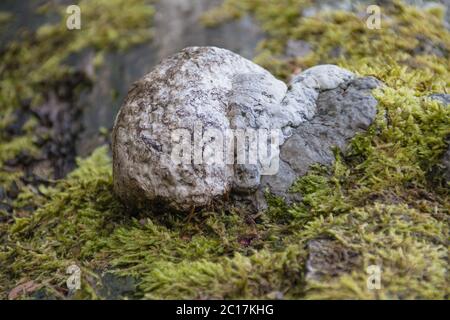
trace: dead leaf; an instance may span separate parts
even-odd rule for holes
[[[14,300],[21,295],[28,294],[33,292],[37,290],[40,286],[41,285],[37,284],[32,280],[27,282],[26,282],[19,285],[10,291],[8,297],[9,300]]]

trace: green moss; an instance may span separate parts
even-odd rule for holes
[[[306,285],[306,298],[335,299],[371,299],[375,298],[384,299],[444,299],[448,293],[446,274],[447,270],[447,255],[446,240],[449,229],[444,219],[439,219],[432,215],[415,209],[408,208],[407,204],[388,205],[376,202],[374,204],[352,209],[348,214],[344,214],[337,217],[331,216],[318,220],[311,221],[299,235],[305,237],[314,237],[327,233],[361,254],[364,262],[364,268],[342,276],[317,282],[312,281]],[[380,266],[382,270],[382,290],[367,291],[367,278],[366,267],[373,264]]]
[[[274,298],[280,295],[286,297],[300,297],[302,289],[302,265],[304,254],[303,250],[297,246],[286,247],[283,252],[275,253],[262,250],[248,257],[237,254],[231,258],[220,258],[217,262],[203,259],[192,262],[187,260],[177,263],[159,261],[151,271],[144,277],[141,285],[145,294],[144,298],[159,299],[231,299]]]
[[[43,190],[38,195],[31,192],[23,192],[16,205],[20,208],[21,202],[28,203],[44,204],[34,214],[28,217],[16,218],[14,223],[10,227],[4,247],[5,249],[0,257],[4,269],[2,273],[2,282],[9,281],[8,278],[26,274],[30,279],[43,282],[49,286],[62,284],[65,277],[65,268],[79,258],[90,255],[84,250],[103,232],[107,232],[106,226],[108,221],[114,213],[115,202],[108,187],[111,179],[109,161],[105,153],[105,148],[95,153],[90,159],[80,163],[80,168],[71,174],[66,180],[61,182],[54,188]],[[97,210],[91,207],[92,199],[95,199]],[[47,283],[48,277],[54,280]],[[100,176],[105,177],[99,181]],[[107,215],[109,211],[113,212]]]
[[[375,95],[379,101],[379,113],[377,121],[368,134],[357,138],[353,142],[352,156],[365,158],[357,167],[360,172],[360,183],[372,191],[387,190],[404,187],[410,187],[427,188],[427,173],[436,165],[447,146],[445,140],[450,133],[449,119],[450,115],[450,109],[436,102],[418,96],[419,92],[404,87],[396,89],[386,87],[381,90],[376,91]]]

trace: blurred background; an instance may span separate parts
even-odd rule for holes
[[[114,48],[105,52],[101,64],[94,66],[95,53],[99,48],[94,44],[90,44],[64,62],[73,65],[77,71],[83,72],[91,80],[92,88],[82,91],[76,104],[82,105],[82,114],[79,119],[83,130],[77,138],[77,155],[87,155],[100,143],[99,128],[110,129],[117,111],[131,84],[147,73],[162,59],[188,46],[202,46],[207,45],[227,48],[250,59],[254,56],[255,49],[263,34],[249,16],[212,28],[205,27],[200,20],[201,16],[210,9],[220,4],[221,0],[188,0],[140,1],[95,1],[84,1],[95,12],[86,17],[81,3],[81,30],[65,31],[69,33],[77,33],[76,37],[91,37],[87,30],[92,28],[90,19],[101,19],[100,15],[108,16],[108,11],[114,11],[121,7],[129,12],[127,19],[140,19],[139,24],[131,27],[139,29],[148,28],[149,36],[122,50],[115,50],[114,44],[115,38],[107,39],[104,44],[105,48]],[[12,16],[4,26],[0,36],[2,48],[6,48],[9,42],[28,37],[41,27],[53,23],[59,23],[63,15],[58,10],[78,1],[5,0],[0,2],[0,11]],[[128,37],[129,31],[125,25],[117,26],[115,21],[110,21],[118,32],[124,31],[121,36]],[[133,15],[136,10],[140,10],[145,6],[148,11],[146,15]],[[48,44],[37,42],[34,46],[45,46]],[[105,7],[96,9],[96,5]],[[105,21],[103,27],[109,22]]]

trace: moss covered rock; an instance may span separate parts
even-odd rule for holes
[[[361,76],[374,76],[386,85],[371,91],[377,102],[377,115],[369,129],[353,138],[347,150],[334,153],[335,161],[332,167],[312,166],[307,174],[297,180],[291,190],[303,196],[290,206],[272,195],[268,195],[269,209],[258,215],[236,209],[230,213],[202,211],[188,218],[173,213],[157,216],[142,209],[129,216],[113,194],[112,166],[108,148],[100,148],[89,158],[78,161],[78,168],[62,180],[33,184],[21,183],[24,173],[18,167],[11,173],[2,157],[1,182],[6,181],[3,194],[15,194],[13,202],[8,195],[8,207],[0,205],[0,296],[5,299],[15,287],[32,288],[19,298],[52,296],[67,299],[66,268],[75,262],[82,270],[82,287],[72,298],[103,298],[111,294],[99,289],[111,273],[123,280],[121,295],[136,298],[221,298],[420,299],[449,299],[448,278],[449,190],[441,175],[431,175],[448,148],[450,108],[427,97],[434,93],[445,93],[449,86],[450,35],[443,22],[443,12],[435,8],[419,9],[399,1],[385,1],[383,27],[379,30],[367,30],[364,18],[352,11],[329,11],[303,15],[309,1],[299,0],[227,0],[223,7],[204,19],[210,24],[248,14],[254,15],[267,33],[256,61],[277,76],[287,78],[296,71],[322,63],[334,63]],[[31,96],[35,86],[25,86],[22,91],[12,89],[28,70],[2,77],[1,103],[2,117],[1,155],[17,155],[19,145],[39,153],[31,134],[12,139],[2,134],[19,105],[18,95]],[[312,49],[310,55],[285,58],[285,51],[288,40],[307,41]],[[369,290],[367,286],[367,266],[381,267],[381,290]],[[10,51],[2,63],[10,61],[15,55],[29,62],[26,50]],[[318,267],[325,272],[317,276],[308,276],[312,269],[307,266]],[[27,80],[53,73],[33,72]],[[25,128],[25,133],[34,126],[31,121]],[[440,51],[428,50],[430,44]]]

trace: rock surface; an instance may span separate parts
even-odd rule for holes
[[[329,239],[314,239],[307,242],[308,258],[306,264],[306,281],[319,281],[325,278],[336,277],[353,270],[361,268],[361,257],[359,253],[347,247],[335,240]]]
[[[211,47],[190,47],[165,60],[149,74],[135,84],[118,114],[113,132],[113,156],[114,186],[116,194],[127,204],[141,207],[148,205],[161,209],[168,209],[187,212],[218,203],[230,205],[248,206],[253,210],[263,210],[266,206],[264,192],[268,190],[289,200],[288,190],[295,178],[306,173],[311,164],[318,163],[329,165],[334,161],[332,147],[345,148],[349,139],[369,126],[376,114],[376,101],[369,92],[380,83],[372,78],[356,78],[351,72],[332,65],[322,65],[311,68],[294,77],[289,86],[273,77],[268,71],[227,50]],[[254,149],[254,139],[248,132],[257,132],[259,140],[266,139],[270,152],[260,158],[260,144]],[[259,156],[256,161],[249,160],[256,152]],[[234,133],[234,138],[229,140],[228,132]],[[271,135],[260,137],[261,131]]]
[[[442,172],[445,183],[446,181],[449,185],[450,183],[450,135],[447,139],[448,147],[446,151],[443,155],[441,160],[442,168]],[[450,94],[445,94],[437,93],[429,96],[430,99],[438,101],[444,105],[448,107],[450,106]]]
[[[450,106],[450,94],[434,93],[436,94],[431,94],[429,97],[430,99],[438,101],[444,105],[448,106],[449,104]]]
[[[266,208],[264,193],[268,188],[273,194],[284,198],[288,202],[298,200],[298,194],[289,194],[289,189],[297,178],[306,174],[311,165],[318,164],[329,166],[335,161],[333,150],[335,146],[344,152],[349,141],[357,133],[367,129],[375,118],[377,101],[371,94],[371,90],[377,87],[382,83],[371,77],[353,79],[343,83],[333,89],[325,90],[320,90],[316,102],[316,112],[312,119],[303,123],[294,129],[291,135],[280,148],[280,168],[277,176],[263,176],[259,190],[247,199],[252,206],[256,206],[256,210],[262,210]]]

